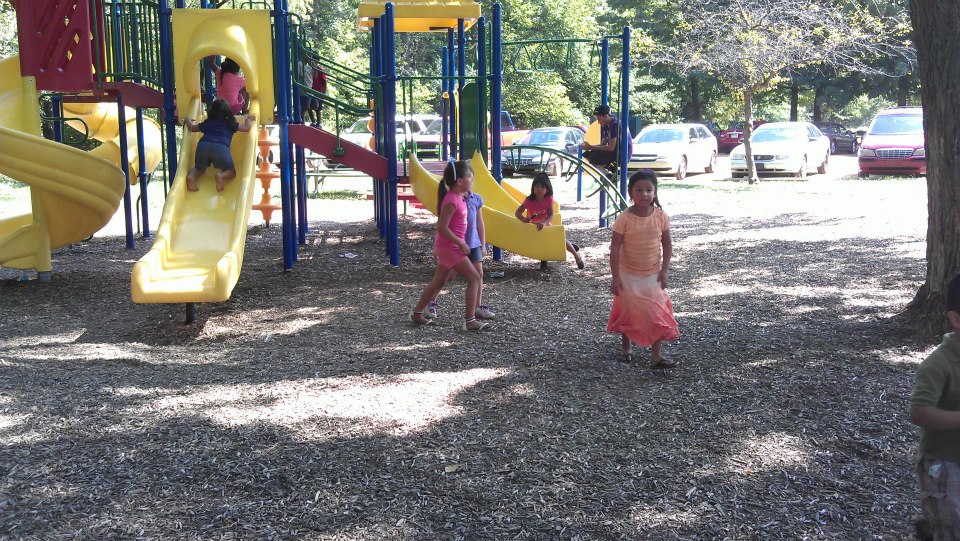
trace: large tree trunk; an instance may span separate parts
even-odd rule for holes
[[[691,120],[702,120],[702,108],[699,90],[699,80],[695,77],[691,76],[689,80],[690,81],[691,107]]]
[[[799,87],[797,83],[793,82],[790,88],[790,121],[798,121],[798,113],[799,91]]]
[[[753,94],[752,90],[745,90],[743,98],[745,121],[743,135],[745,157],[748,169],[747,173],[750,184],[753,184],[759,180],[753,157],[750,139],[752,132],[753,118],[754,120],[752,101]]]
[[[822,121],[822,99],[824,92],[824,88],[821,86],[817,86],[815,89],[815,93],[812,113],[813,121]]]
[[[907,325],[922,335],[929,336],[946,330],[944,293],[946,282],[960,271],[960,158],[960,118],[956,113],[960,108],[960,4],[954,0],[914,0],[909,3],[916,42],[924,117],[926,142],[928,202],[927,261],[926,281],[901,315]]]

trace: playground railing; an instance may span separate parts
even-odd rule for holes
[[[162,89],[161,74],[161,56],[159,7],[155,0],[89,0],[91,13],[97,14],[98,7],[102,6],[103,19],[93,16],[94,21],[92,25],[93,43],[99,44],[100,50],[94,52],[95,69],[98,86],[107,81],[131,80],[158,90]]]

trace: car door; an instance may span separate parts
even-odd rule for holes
[[[808,159],[808,166],[812,167],[820,165],[827,162],[830,146],[830,138],[826,136],[815,126],[811,124],[807,126],[808,136],[808,149],[807,153]]]
[[[715,139],[709,131],[705,127],[697,126],[696,130],[698,137],[697,148],[696,150],[698,158],[698,169],[705,170],[710,163],[715,147]]]

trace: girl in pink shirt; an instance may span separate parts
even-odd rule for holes
[[[661,342],[676,340],[679,336],[671,300],[665,291],[672,250],[668,216],[664,213],[657,197],[657,177],[650,169],[637,171],[629,180],[628,193],[634,204],[615,221],[610,249],[610,264],[612,276],[611,292],[615,295],[606,331],[621,333],[622,362],[632,362],[631,344],[635,343],[642,347],[652,346],[651,368],[672,368],[676,363],[661,356]]]
[[[225,58],[218,69],[216,68],[215,73],[217,92],[217,97],[225,100],[231,107],[233,114],[240,114],[244,109],[246,105],[248,95],[245,86],[245,79],[240,73],[240,67],[236,62],[229,58]]]
[[[539,231],[550,225],[554,213],[553,206],[553,189],[548,175],[541,171],[533,178],[530,195],[524,200],[515,212],[515,216],[524,223],[535,223]],[[584,269],[585,265],[579,253],[579,246],[566,240],[566,249],[574,256],[578,269]],[[541,269],[545,270],[547,266],[547,261],[541,261]]]
[[[448,162],[438,189],[438,219],[434,250],[438,263],[432,280],[422,293],[411,315],[412,322],[422,325],[430,324],[433,320],[424,316],[424,311],[428,304],[442,288],[446,282],[451,269],[461,275],[467,282],[465,297],[465,311],[463,331],[480,331],[489,327],[490,323],[477,320],[476,315],[482,281],[481,277],[468,257],[472,251],[464,239],[467,228],[467,207],[465,199],[473,184],[474,174],[470,163],[465,161]]]

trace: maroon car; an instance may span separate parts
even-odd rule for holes
[[[743,142],[743,127],[744,123],[740,122],[731,122],[727,130],[721,130],[718,139],[718,151],[724,153],[728,153],[739,144]],[[761,119],[753,122],[753,129],[764,123]]]

